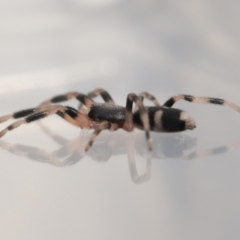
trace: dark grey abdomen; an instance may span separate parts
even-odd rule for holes
[[[121,122],[125,121],[125,109],[124,107],[118,106],[111,104],[104,103],[102,104],[94,103],[91,107],[89,112],[88,115],[91,119],[96,120],[104,121],[104,120],[112,122]]]

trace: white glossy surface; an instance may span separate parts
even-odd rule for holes
[[[0,179],[1,199],[0,238],[8,240],[27,239],[120,239],[162,239],[167,240],[184,239],[238,239],[240,219],[240,180],[239,123],[240,115],[232,110],[216,106],[199,105],[180,102],[175,106],[190,112],[197,122],[197,129],[180,134],[152,134],[154,149],[151,157],[146,149],[144,135],[140,130],[130,134],[120,131],[113,133],[105,132],[98,137],[94,146],[86,156],[82,156],[84,146],[89,136],[89,131],[80,131],[54,116],[41,122],[53,133],[60,136],[61,144],[49,137],[35,122],[6,134],[0,141]],[[125,105],[127,92],[150,91],[162,103],[170,96],[178,93],[225,98],[240,105],[239,90],[239,59],[240,53],[239,2],[235,1],[130,1],[119,0],[91,1],[10,1],[0,2],[0,109],[1,115],[34,106],[54,95],[74,90],[85,93],[97,87],[107,88],[118,104]],[[69,101],[68,105],[77,106],[76,101]],[[2,123],[2,129],[10,123]],[[224,153],[220,152],[225,149],[229,150]],[[133,154],[135,153],[135,168]]]

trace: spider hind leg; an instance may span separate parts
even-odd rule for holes
[[[147,92],[143,92],[139,94],[139,97],[143,103],[144,98],[148,99],[148,100],[153,102],[155,106],[160,106],[160,104],[156,98],[157,97],[155,97],[151,94]]]
[[[189,95],[178,95],[173,97],[172,97],[165,102],[163,106],[168,107],[172,107],[174,103],[175,103],[180,100],[184,100],[190,102],[204,104],[211,104],[227,106],[238,112],[240,112],[240,107],[237,105],[231,102],[227,101],[223,99],[216,98],[202,97],[196,97]]]

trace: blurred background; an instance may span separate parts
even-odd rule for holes
[[[150,154],[146,149],[144,135],[140,130],[129,134],[122,131],[111,133],[106,131],[100,135],[91,151],[85,155],[83,149],[89,137],[90,131],[80,131],[55,116],[45,119],[41,128],[35,123],[21,127],[7,134],[0,142],[0,187],[1,191],[0,208],[0,239],[147,239],[162,239],[167,240],[184,239],[238,239],[240,219],[240,187],[239,114],[230,109],[213,106],[201,105],[179,102],[175,106],[190,112],[197,122],[197,128],[191,132],[175,134],[152,134],[154,150]],[[127,93],[147,91],[156,96],[161,103],[173,95],[181,93],[222,98],[240,105],[239,91],[240,47],[240,32],[239,27],[240,1],[192,0],[170,1],[144,0],[62,0],[58,1],[48,0],[0,1],[0,115],[35,106],[52,96],[70,91],[88,92],[99,87],[107,89],[118,104],[125,105]],[[76,100],[71,100],[68,105],[77,106]],[[2,123],[2,129],[10,123]]]

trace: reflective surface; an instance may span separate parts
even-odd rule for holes
[[[91,150],[85,154],[84,148],[92,132],[86,130],[81,131],[55,116],[42,120],[40,124],[34,123],[21,127],[6,134],[0,141],[0,180],[1,198],[0,239],[162,239],[166,240],[185,239],[237,239],[239,235],[240,211],[239,203],[240,197],[240,166],[239,113],[223,107],[187,103],[182,101],[174,105],[192,114],[198,126],[194,131],[172,134],[152,133],[153,151],[147,151],[144,133],[140,130],[129,133],[122,131],[101,133]],[[174,94],[183,93],[199,96],[207,96],[223,98],[240,105],[239,85],[239,3],[219,1],[143,1],[139,2],[115,0],[95,1],[20,1],[0,2],[1,35],[0,42],[0,111],[2,115],[37,105],[52,96],[74,90],[86,93],[98,87],[106,88],[118,104],[124,105],[129,92],[149,91],[162,103]],[[65,104],[77,107],[77,100],[72,100]],[[2,128],[8,126],[9,122],[0,124]]]

